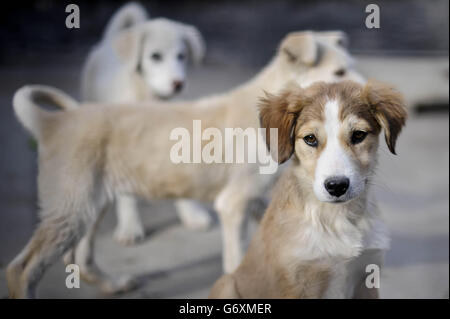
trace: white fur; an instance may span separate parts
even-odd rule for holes
[[[351,222],[348,217],[355,208],[347,205],[331,204],[318,202],[317,200],[313,199],[305,205],[305,213],[308,217],[307,231],[302,234],[302,241],[309,244],[301,246],[301,251],[297,251],[295,255],[304,260],[312,260],[329,257],[351,258],[357,256],[362,248],[363,230],[360,225],[356,225]],[[326,218],[333,219],[333,229],[330,228],[321,221]]]
[[[118,222],[117,227],[114,233],[114,237],[116,241],[124,245],[129,245],[134,243],[143,239],[145,235],[145,230],[144,230],[140,216],[137,210],[137,203],[134,197],[125,195],[120,195],[117,200],[117,212]]]
[[[342,123],[339,118],[339,101],[335,100],[331,100],[326,103],[324,112],[325,116],[326,144],[325,148],[322,152],[318,160],[314,184],[314,192],[318,199],[322,201],[336,201],[337,199],[329,194],[325,188],[325,179],[337,176],[344,176],[350,179],[350,183],[349,188],[345,194],[341,195],[338,199],[343,202],[356,197],[364,190],[364,179],[360,174],[358,168],[348,153],[344,149],[339,138],[339,133]]]
[[[107,31],[107,35],[89,54],[82,73],[81,93],[83,100],[101,102],[127,102],[145,99],[158,98],[168,98],[179,92],[175,90],[174,81],[185,82],[186,70],[189,56],[196,62],[200,62],[204,54],[204,45],[201,35],[194,27],[163,18],[159,18],[139,23],[124,30],[115,30],[119,33],[114,35]],[[131,37],[136,37],[128,44],[134,48],[126,48],[132,51],[131,56],[124,61],[116,47],[118,39],[129,32]],[[151,56],[156,53],[161,56],[161,61],[155,61]],[[180,55],[184,55],[184,59],[180,60]]]
[[[178,216],[184,226],[192,230],[204,230],[208,229],[213,221],[207,210],[201,205],[197,202],[192,200],[186,199],[180,199],[175,202],[175,206],[177,210]]]
[[[145,9],[142,5],[132,2],[124,5],[115,13],[109,21],[105,29],[103,37],[104,39],[113,37],[117,35],[121,31],[126,28],[145,22],[149,18]]]

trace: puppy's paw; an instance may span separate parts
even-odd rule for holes
[[[139,286],[139,282],[136,277],[131,276],[123,275],[125,276],[120,276],[119,278],[112,280],[106,280],[100,283],[100,290],[105,294],[112,295],[110,294],[115,294],[124,293],[135,289]]]
[[[25,292],[24,286],[21,277],[24,269],[20,264],[13,261],[6,269],[6,279],[9,292],[9,299],[17,299],[26,298],[27,296]]]
[[[115,241],[124,246],[128,246],[137,244],[143,240],[145,236],[145,232],[141,224],[136,224],[132,225],[127,225],[127,227],[119,227],[115,230],[114,237]]]
[[[197,231],[201,230],[202,231],[209,229],[213,223],[213,219],[209,213],[208,210],[196,203],[191,201],[184,201],[178,201],[176,204],[178,215],[182,223],[186,228]]]

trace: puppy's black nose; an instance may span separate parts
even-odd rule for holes
[[[345,194],[349,187],[349,183],[350,183],[348,178],[343,176],[334,176],[336,177],[332,177],[325,180],[325,187],[329,194],[336,197],[340,197],[341,195]]]
[[[175,92],[180,92],[182,89],[184,84],[183,81],[178,80],[174,80],[173,83],[173,88]]]

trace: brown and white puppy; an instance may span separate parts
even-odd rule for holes
[[[334,43],[328,35],[312,32],[295,32],[288,35],[282,42],[278,53],[266,67],[250,81],[227,93],[190,102],[170,103],[152,102],[115,105],[104,103],[75,106],[71,99],[60,92],[50,88],[31,86],[20,89],[15,95],[13,103],[17,117],[39,142],[39,176],[38,181],[41,221],[28,245],[8,266],[7,277],[11,297],[33,296],[35,287],[45,269],[67,250],[74,247],[74,261],[79,267],[83,278],[98,284],[104,291],[113,292],[129,288],[132,283],[128,278],[111,278],[102,273],[94,262],[92,240],[98,218],[113,198],[123,195],[136,195],[147,199],[172,198],[189,198],[202,201],[213,201],[223,229],[223,258],[225,272],[231,272],[238,266],[242,255],[240,236],[245,210],[251,200],[261,195],[272,176],[259,174],[257,163],[232,164],[222,163],[175,163],[169,159],[174,142],[169,139],[174,128],[185,128],[192,134],[193,120],[201,120],[203,130],[216,127],[223,136],[226,128],[243,128],[236,138],[245,138],[245,129],[259,129],[257,103],[262,91],[276,92],[292,80],[302,85],[321,80],[332,81],[361,78],[354,68],[351,59],[345,50]],[[42,109],[42,100],[49,100],[64,110],[53,113]],[[227,144],[224,153],[234,153],[233,146]]]
[[[365,267],[369,264],[381,265],[382,251],[387,240],[379,215],[374,207],[370,207],[367,200],[369,188],[377,160],[378,138],[380,131],[384,131],[386,142],[391,152],[395,154],[395,143],[407,116],[402,97],[390,87],[379,83],[370,82],[365,86],[349,81],[333,84],[317,83],[307,88],[289,88],[278,95],[267,95],[260,105],[260,117],[263,128],[278,128],[278,150],[270,150],[278,154],[278,162],[282,163],[292,156],[292,160],[275,188],[272,201],[242,263],[234,273],[223,276],[213,287],[210,296],[214,298],[349,298],[378,297],[377,288],[368,289],[365,284]]]

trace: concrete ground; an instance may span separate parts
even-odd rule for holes
[[[380,153],[380,160],[376,183],[373,189],[392,233],[392,241],[381,280],[381,298],[449,298],[449,119],[448,110],[440,113],[411,114],[406,128],[400,137],[397,148],[398,156],[391,155],[383,144]],[[221,275],[221,245],[220,230],[217,224],[211,230],[200,232],[189,231],[180,225],[171,202],[159,201],[141,204],[143,219],[148,235],[145,241],[137,246],[124,248],[112,241],[112,233],[115,223],[114,213],[107,215],[98,234],[97,257],[100,265],[111,274],[129,273],[142,275],[146,283],[136,291],[116,296],[120,298],[205,298],[212,284]],[[76,96],[79,69],[61,64],[57,67],[13,67],[0,69],[0,142],[2,153],[0,160],[0,174],[2,182],[0,188],[0,297],[7,297],[4,269],[7,264],[23,247],[31,235],[36,220],[36,175],[35,154],[27,145],[28,137],[12,115],[11,100],[14,90],[26,83],[39,83],[55,85]],[[395,83],[404,93],[411,103],[444,99],[448,102],[448,59],[397,59],[361,57],[360,67],[367,76]],[[257,70],[217,65],[208,65],[192,71],[187,90],[180,98],[192,98],[229,89],[251,77]],[[65,285],[66,274],[62,263],[58,262],[49,269],[39,287],[38,296],[42,298],[105,298],[96,288],[82,282],[80,289],[67,289]]]

